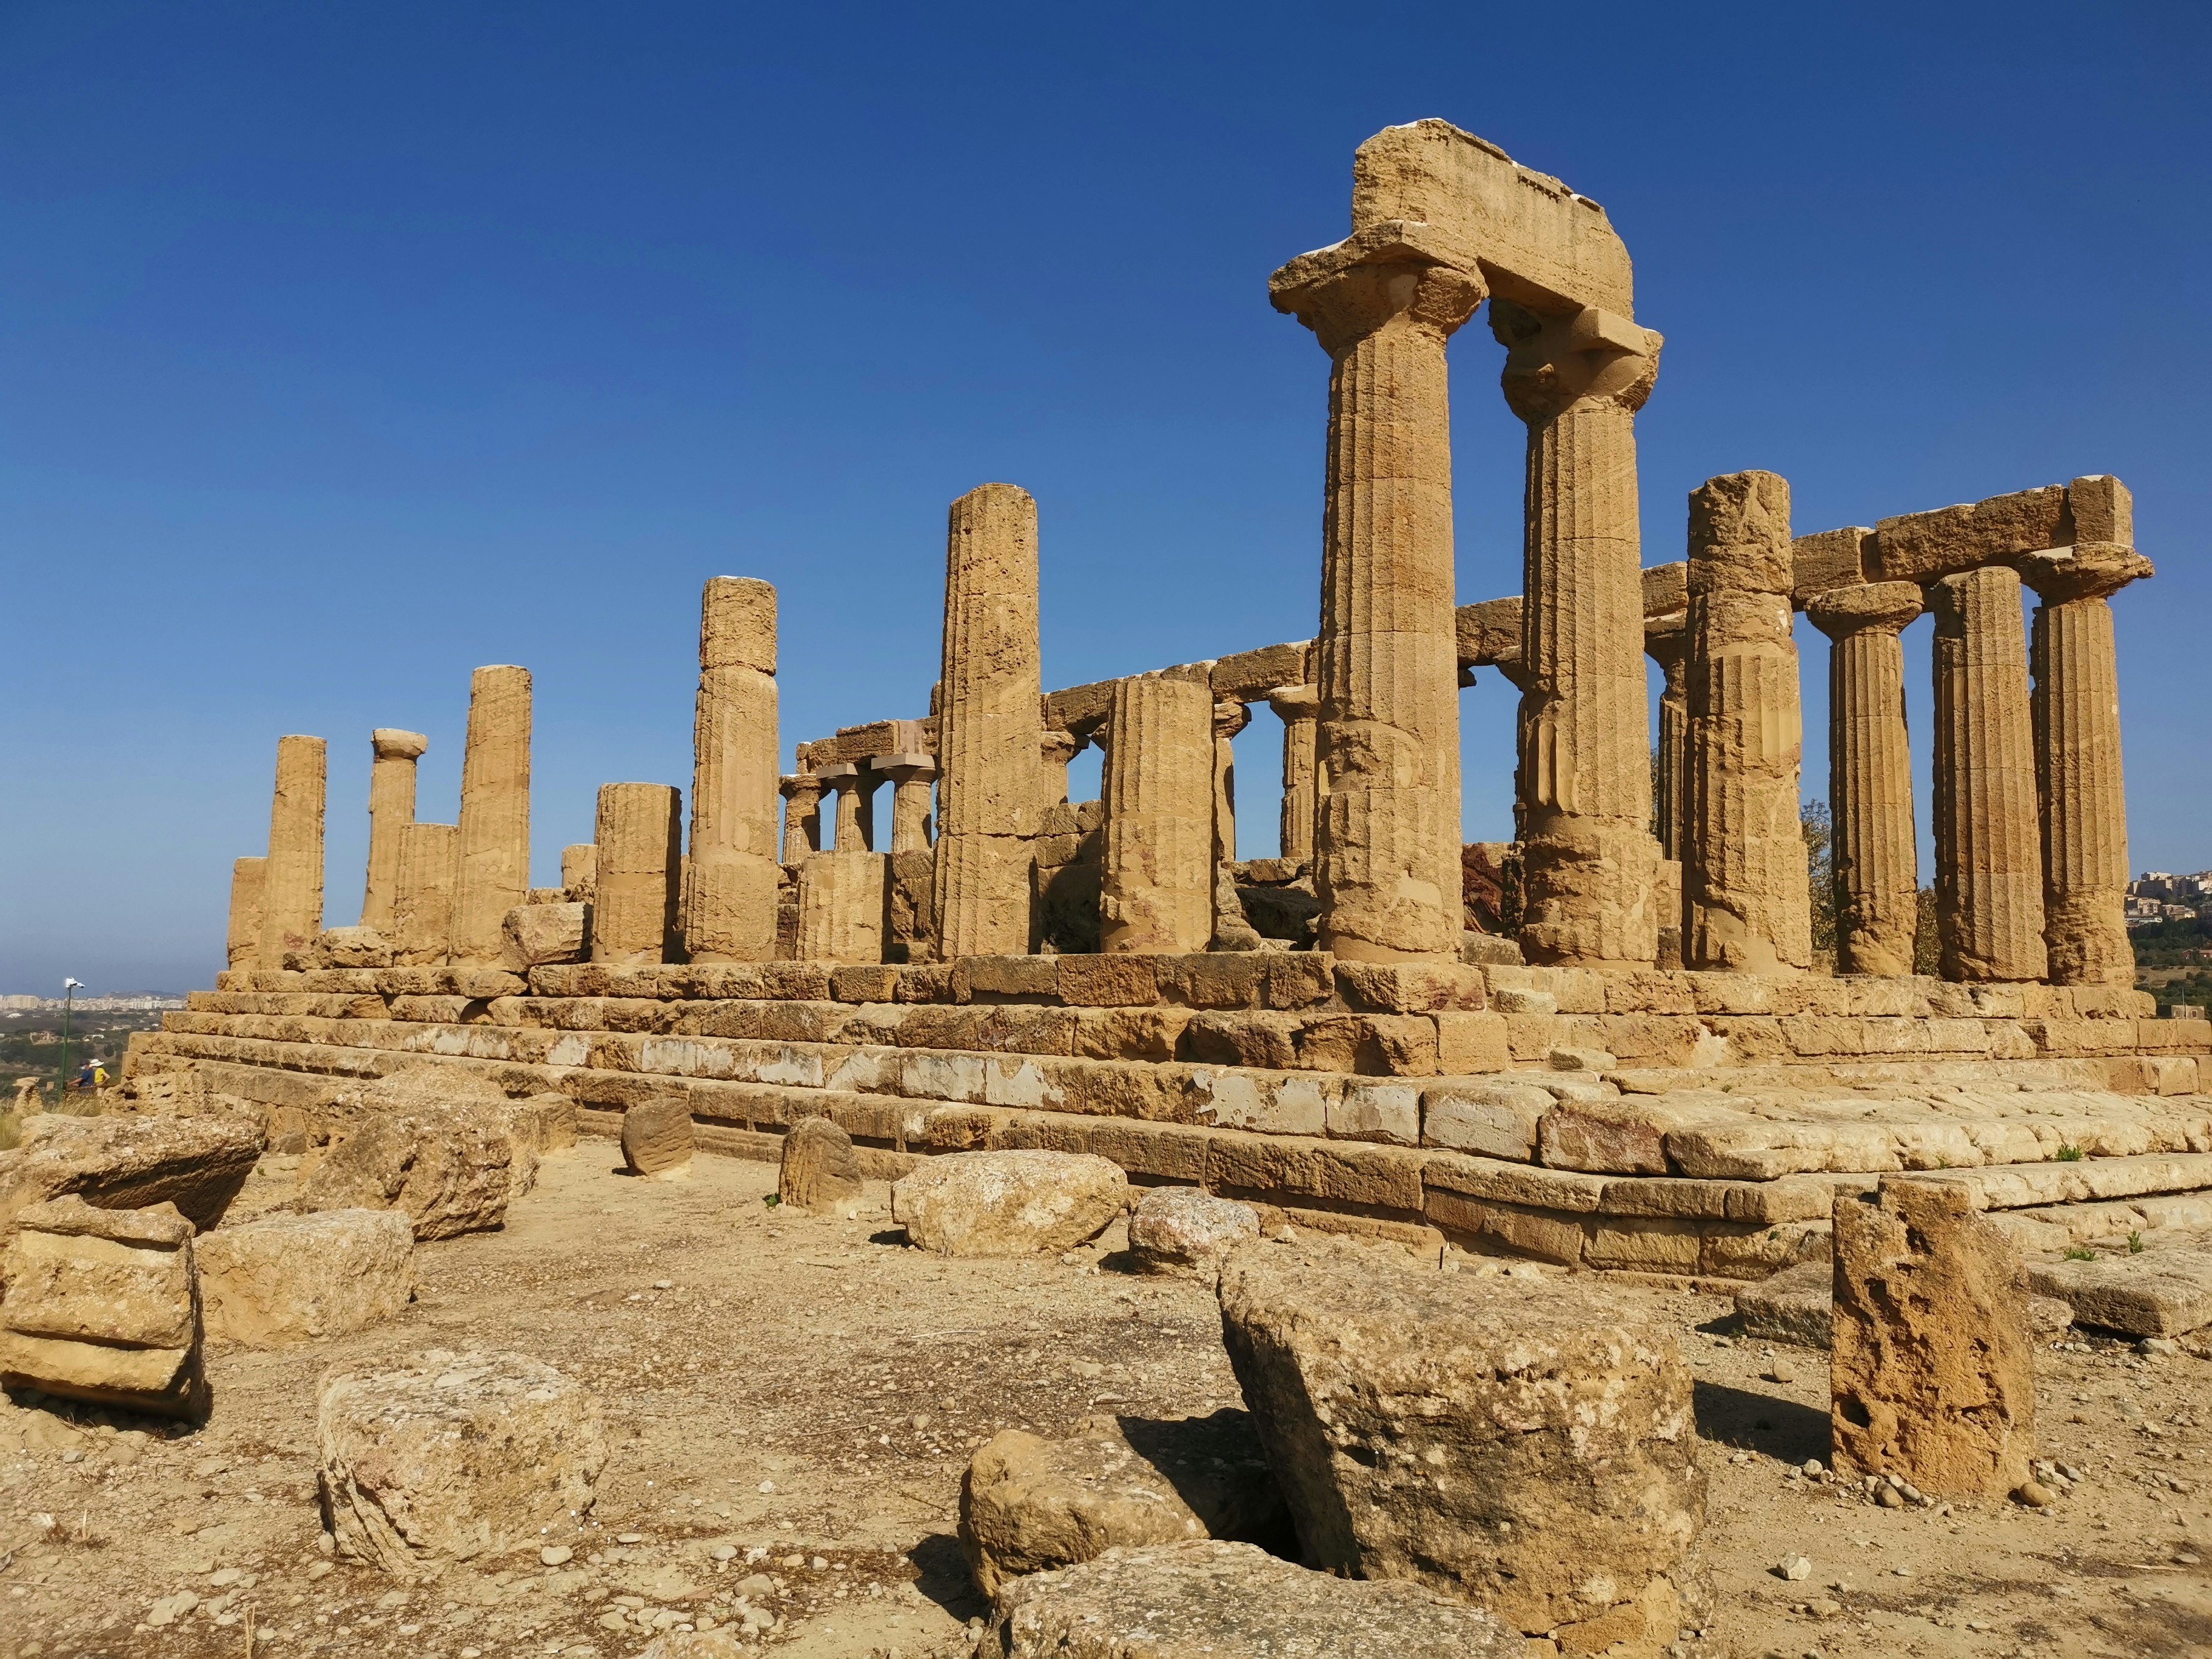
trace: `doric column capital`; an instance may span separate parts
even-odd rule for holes
[[[1645,654],[1662,667],[1670,690],[1675,688],[1687,656],[1689,639],[1686,611],[1678,611],[1660,617],[1645,618],[1644,628],[1644,647]]]
[[[821,782],[831,789],[840,793],[856,787],[860,780],[860,768],[854,763],[834,763],[817,767],[815,775]]]
[[[824,780],[810,771],[798,774],[781,776],[778,780],[779,793],[787,799],[806,803],[817,802],[824,786]]]
[[[1311,684],[1275,689],[1267,694],[1267,701],[1272,709],[1286,723],[1300,720],[1317,720],[1320,706],[1318,688]]]
[[[2128,545],[2094,543],[2025,555],[2017,562],[2021,577],[2046,605],[2091,598],[2106,599],[2129,583],[2154,575],[2153,562]]]
[[[1245,704],[1231,700],[1223,700],[1213,704],[1213,727],[1216,737],[1221,738],[1232,738],[1244,729],[1251,719],[1250,710]]]
[[[1544,316],[1513,301],[1497,300],[1490,307],[1492,334],[1509,350],[1501,383],[1509,406],[1525,421],[1535,423],[1553,419],[1580,400],[1612,401],[1632,412],[1640,409],[1654,387],[1663,336],[1595,307],[1563,316]]]
[[[1083,741],[1072,732],[1064,729],[1047,728],[1041,735],[1040,747],[1042,758],[1048,763],[1065,766],[1084,746]]]
[[[896,786],[921,780],[934,779],[937,770],[934,757],[926,753],[900,752],[871,757],[869,763],[870,769],[876,774],[890,778]]]
[[[1333,358],[1399,318],[1447,337],[1466,322],[1488,294],[1473,254],[1431,226],[1418,222],[1390,221],[1378,223],[1340,243],[1300,256],[1270,276],[1270,300],[1277,310],[1294,316],[1312,331]]]
[[[1868,629],[1897,633],[1921,615],[1926,602],[1918,584],[1900,581],[1860,584],[1829,590],[1814,597],[1807,605],[1806,615],[1817,629],[1834,641]]]
[[[422,734],[392,728],[376,728],[372,732],[373,754],[375,759],[416,759],[427,750],[428,738]]]

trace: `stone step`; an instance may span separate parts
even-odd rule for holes
[[[2212,1250],[2177,1245],[2146,1247],[2141,1253],[2107,1255],[2093,1261],[2063,1260],[2030,1263],[2029,1280],[2039,1294],[2060,1298],[2070,1306],[2075,1323],[2117,1330],[2141,1337],[2179,1336],[2212,1324]]]

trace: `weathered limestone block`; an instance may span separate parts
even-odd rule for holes
[[[595,842],[571,845],[563,848],[562,857],[562,894],[566,902],[589,905],[596,897],[597,847]]]
[[[259,1119],[238,1113],[200,1116],[111,1115],[90,1118],[43,1113],[24,1120],[22,1144],[0,1154],[0,1235],[4,1235],[21,1211],[46,1200],[74,1194],[101,1209],[138,1209],[171,1203],[196,1227],[214,1227],[247,1178],[267,1144]]]
[[[523,972],[534,966],[591,960],[592,906],[580,902],[523,905],[509,911],[502,922],[501,965],[512,971]]]
[[[632,1175],[667,1179],[689,1179],[695,1147],[694,1122],[690,1113],[678,1099],[646,1100],[626,1109],[622,1120],[621,1144],[626,1166]]]
[[[452,951],[453,903],[459,869],[459,830],[452,825],[412,823],[401,829],[393,909],[392,935],[396,961],[404,965],[429,965],[446,963]]]
[[[234,860],[226,939],[227,966],[233,971],[251,970],[258,965],[263,929],[263,910],[267,859],[258,857],[246,857]]]
[[[2042,866],[2031,707],[2018,574],[2008,568],[1984,567],[1936,581],[1926,590],[1934,617],[1936,896],[1943,978],[1960,981],[2039,981],[2045,975]]]
[[[2212,1324],[2212,1250],[2160,1245],[2139,1255],[2110,1256],[2087,1261],[2069,1260],[2031,1265],[2028,1282],[2036,1291],[2067,1303],[2075,1322],[2148,1337],[2178,1336]]]
[[[396,1210],[356,1209],[301,1215],[273,1214],[204,1235],[195,1246],[207,1335],[256,1348],[271,1348],[339,1337],[395,1317],[412,1297],[414,1233],[410,1217]]]
[[[1690,1374],[1671,1333],[1625,1316],[1561,1280],[1424,1274],[1377,1250],[1311,1251],[1265,1243],[1238,1249],[1224,1267],[1219,1291],[1228,1353],[1297,1525],[1305,1559],[1327,1570],[1380,1579],[1410,1578],[1493,1609],[1512,1627],[1558,1640],[1563,1651],[1657,1655],[1705,1603],[1707,1590],[1692,1554],[1704,1517],[1705,1481],[1697,1462]]]
[[[1456,957],[1461,924],[1457,633],[1455,610],[1446,343],[1486,296],[1472,252],[1424,224],[1386,221],[1287,264],[1270,277],[1271,302],[1311,329],[1332,360],[1320,635],[1316,642],[1320,712],[1316,756],[1329,781],[1317,811],[1315,859],[1321,947],[1346,959]]]
[[[1540,1123],[1556,1103],[1549,1091],[1527,1084],[1500,1081],[1482,1083],[1464,1082],[1431,1089],[1424,1093],[1422,1143],[1516,1162],[1534,1162]]]
[[[2034,615],[2031,657],[2034,678],[2033,707],[2044,854],[2045,936],[2052,983],[2134,985],[2135,962],[2124,921],[2129,868],[2122,771],[2117,653],[2109,597],[2126,584],[2154,574],[2151,562],[2128,547],[2089,543],[2063,552],[2032,555],[2021,562],[2021,575],[2042,599]]]
[[[1568,316],[1546,316],[1504,298],[1491,304],[1491,330],[1509,351],[1502,383],[1508,404],[1528,424],[1522,650],[1515,679],[1522,690],[1522,781],[1524,917],[1519,941],[1531,963],[1642,965],[1656,960],[1660,925],[1650,890],[1660,849],[1650,833],[1650,783],[1634,421],[1656,382],[1662,337],[1597,304]]]
[[[1802,733],[1797,655],[1791,632],[1792,552],[1788,483],[1772,473],[1752,471],[1710,479],[1690,495],[1688,718],[1691,822],[1682,852],[1685,917],[1682,951],[1686,968],[1771,975],[1809,967],[1811,946],[1808,864],[1799,816],[1799,772]]]
[[[474,671],[464,758],[451,927],[453,960],[489,965],[499,961],[506,912],[526,902],[529,885],[532,680],[526,668],[495,665]]]
[[[1737,1291],[1734,1302],[1744,1336],[1822,1349],[1832,1346],[1834,1268],[1830,1260],[1802,1261]],[[2062,1331],[2075,1321],[2073,1310],[2064,1300],[2047,1295],[2033,1295],[2028,1299],[2030,1328],[2038,1337]]]
[[[1204,951],[1213,932],[1214,744],[1212,692],[1203,680],[1148,676],[1118,681],[1113,691],[1103,783],[1106,817],[1104,857],[1100,899],[1100,951],[1106,952],[1181,953]]]
[[[2018,1253],[2003,1231],[1975,1212],[1972,1187],[1960,1181],[1885,1176],[1875,1203],[1839,1194],[1833,1211],[1832,1462],[1844,1475],[1893,1474],[1936,1496],[2004,1494],[2026,1481],[2034,1449],[2034,1373],[2027,1284]]]
[[[193,1225],[170,1204],[130,1209],[98,1208],[69,1194],[20,1210],[0,1258],[0,1380],[64,1396],[178,1417],[198,1416],[206,1404],[199,1350],[200,1313],[192,1258]]]
[[[1128,1207],[1129,1187],[1121,1167],[1095,1154],[1020,1150],[948,1154],[930,1158],[892,1186],[892,1214],[917,1247],[948,1255],[983,1256],[1057,1254],[1093,1239]]]
[[[938,742],[939,818],[935,878],[940,956],[947,961],[970,955],[1025,953],[1032,947],[1030,845],[1042,805],[1041,693],[1037,624],[1038,559],[1036,502],[1015,486],[989,483],[954,501],[950,510]]]
[[[668,961],[678,939],[682,825],[679,792],[672,787],[642,783],[604,784],[597,793],[595,891],[592,923],[592,961],[611,963],[651,963]]]
[[[1248,1205],[1216,1197],[1199,1188],[1174,1186],[1147,1188],[1129,1215],[1130,1249],[1141,1267],[1152,1273],[1191,1274],[1210,1281],[1217,1279],[1222,1261],[1235,1247],[1260,1237],[1259,1214]]]
[[[1093,1559],[1109,1549],[1209,1538],[1273,1542],[1287,1531],[1287,1517],[1249,1419],[1242,1412],[1221,1411],[1208,1418],[1152,1421],[1100,1416],[1080,1420],[1069,1438],[1054,1442],[1021,1430],[1002,1431],[975,1454],[963,1478],[958,1527],[960,1540],[979,1589],[994,1596],[1011,1578]]]
[[[2033,550],[2066,544],[2067,490],[2062,486],[2049,486],[1877,521],[1875,555],[1881,581],[1909,580],[1926,586],[1943,578]]]
[[[427,1064],[346,1093],[324,1115],[331,1144],[310,1170],[304,1170],[297,1206],[305,1212],[363,1208],[397,1210],[408,1214],[418,1241],[501,1226],[510,1201],[527,1191],[535,1174],[535,1148],[517,1135],[503,1093],[486,1079]]]
[[[540,1529],[589,1511],[607,1455],[600,1405],[581,1385],[541,1361],[513,1352],[431,1351],[410,1362],[374,1361],[327,1373],[319,1385],[318,1486],[338,1554],[405,1579],[430,1576],[442,1566],[534,1541]]]
[[[418,757],[427,750],[428,739],[423,734],[380,727],[372,732],[372,772],[369,797],[370,835],[368,872],[360,926],[389,933],[392,927],[394,901],[398,888],[401,830],[414,821]]]
[[[889,892],[890,854],[841,850],[811,855],[799,866],[798,957],[802,961],[857,964],[880,963],[884,960],[884,930]]]
[[[320,738],[287,735],[279,740],[268,857],[264,869],[259,963],[273,968],[283,967],[286,954],[310,949],[323,928],[324,836],[326,746]]]
[[[1808,605],[1808,618],[1830,638],[1830,757],[1838,970],[1848,973],[1899,977],[1913,972],[1918,880],[1910,753],[1905,717],[1900,630],[1921,614],[1922,590],[1910,582],[1867,583],[1821,593]]]
[[[776,671],[776,594],[773,585],[760,580],[721,576],[708,580],[703,593],[688,884],[684,895],[683,938],[691,961],[769,961],[775,951],[777,871],[779,725]]]
[[[1316,742],[1320,702],[1318,688],[1310,684],[1281,688],[1268,694],[1269,704],[1283,723],[1283,787],[1279,828],[1280,857],[1296,863],[1309,865],[1313,856],[1316,815],[1319,796],[1324,790],[1316,759]]]
[[[793,1126],[785,1137],[779,1170],[778,1194],[781,1204],[821,1213],[848,1218],[859,1214],[864,1189],[848,1132],[827,1117],[807,1117]]]
[[[386,936],[368,926],[325,929],[316,941],[316,952],[320,964],[337,969],[373,969],[392,966],[392,947]]]

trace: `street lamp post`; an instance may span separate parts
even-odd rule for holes
[[[60,1087],[58,1091],[58,1099],[65,1098],[69,1091],[70,1085],[71,1021],[74,989],[86,988],[73,977],[64,977],[64,1023]]]

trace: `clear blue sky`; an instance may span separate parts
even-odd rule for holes
[[[329,921],[358,914],[371,727],[425,731],[422,817],[453,818],[469,670],[518,661],[537,676],[535,866],[550,881],[604,780],[687,781],[697,597],[709,574],[763,575],[781,590],[784,743],[922,708],[938,653],[945,504],[982,480],[1018,482],[1042,503],[1046,683],[1067,684],[1312,634],[1316,605],[1326,359],[1264,296],[1274,265],[1346,232],[1352,150],[1383,125],[1444,116],[1605,204],[1636,262],[1638,319],[1668,336],[1661,380],[1640,423],[1645,562],[1682,557],[1686,492],[1707,476],[1756,465],[1789,477],[1802,532],[2108,471],[2129,482],[2159,580],[2118,600],[2135,866],[2212,865],[2205,755],[2212,246],[2212,15],[2198,5],[1249,6],[231,5],[0,1],[0,546],[5,557],[0,990],[204,986],[219,963],[229,860],[264,848],[276,738],[306,732],[331,739]],[[1454,346],[1459,580],[1463,600],[1517,590],[1522,430],[1497,392],[1498,352],[1478,319]],[[1508,826],[1511,692],[1488,674],[1464,699],[1469,836]],[[1239,744],[1247,856],[1273,848],[1273,720],[1263,713]],[[1807,793],[1826,793],[1823,658],[1808,657]],[[1910,638],[1925,773],[1924,623]]]

